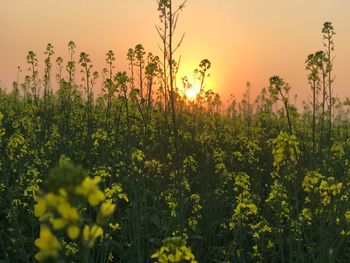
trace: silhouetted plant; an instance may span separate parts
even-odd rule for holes
[[[109,76],[105,81],[105,86],[107,89],[107,96],[106,115],[106,127],[108,132],[109,130],[108,121],[110,117],[111,108],[112,104],[112,101],[114,97],[114,93],[116,92],[116,87],[113,80],[113,71],[114,67],[113,63],[115,60],[115,56],[113,51],[111,50],[109,50],[106,55],[106,61],[108,65],[108,69],[107,72]]]
[[[60,84],[62,79],[63,62],[63,58],[59,56],[59,57],[56,58],[56,63],[58,67],[58,74],[57,72],[56,77],[58,84]]]
[[[315,167],[316,141],[316,109],[317,105],[316,104],[318,94],[319,96],[320,88],[319,66],[320,64],[320,54],[322,53],[314,53],[316,54],[311,54],[307,57],[306,64],[306,69],[308,72],[308,80],[311,87],[312,95],[312,151],[313,167]]]
[[[136,65],[138,69],[139,79],[139,85],[140,99],[142,105],[144,101],[143,100],[144,93],[143,86],[143,78],[144,62],[144,58],[145,52],[143,46],[140,44],[139,44],[135,46],[134,53],[136,61]]]
[[[332,112],[333,104],[332,87],[333,79],[332,74],[334,62],[334,59],[332,53],[334,50],[334,37],[335,33],[334,28],[331,22],[325,22],[323,26],[322,32],[323,34],[324,44],[327,64],[326,65],[326,71],[328,76],[328,80],[327,85],[328,85],[329,105],[329,124],[328,126],[329,130],[328,139],[329,149],[331,149],[332,143]]]
[[[66,66],[66,69],[68,73],[68,82],[71,84],[73,84],[75,73],[75,67],[76,63],[74,60],[75,51],[76,47],[75,43],[73,41],[69,41],[68,45],[69,59],[69,60]]]
[[[46,101],[48,96],[51,92],[51,71],[52,67],[51,58],[54,53],[53,46],[53,45],[49,43],[44,54],[47,56],[45,60],[45,64],[44,83],[44,101]]]
[[[270,85],[269,90],[271,97],[273,101],[281,100],[284,106],[285,111],[286,113],[289,130],[290,135],[294,134],[293,133],[293,130],[290,113],[289,102],[288,96],[290,88],[289,84],[284,81],[283,79],[278,76],[274,76],[270,78]]]
[[[30,87],[32,94],[33,97],[36,103],[38,102],[39,93],[38,88],[38,68],[37,70],[38,65],[38,61],[37,56],[33,51],[29,51],[27,57],[27,62],[30,66],[29,70],[31,71],[31,80]]]

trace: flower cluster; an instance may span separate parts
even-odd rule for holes
[[[151,258],[157,260],[154,262],[165,263],[177,263],[184,262],[197,263],[193,254],[191,250],[186,244],[186,239],[183,237],[176,236],[168,238],[167,237],[164,241],[163,239],[163,244],[161,248],[152,255]]]
[[[243,226],[251,222],[252,217],[256,216],[258,213],[258,208],[254,202],[251,193],[251,188],[250,184],[249,177],[246,173],[238,173],[235,177],[235,182],[234,191],[236,195],[236,204],[229,225],[230,229],[234,229],[238,224]]]
[[[332,200],[332,197],[335,197],[341,194],[343,187],[343,183],[336,181],[334,177],[328,177],[326,178],[317,172],[308,172],[305,176],[302,185],[303,190],[308,194],[305,199],[305,203],[316,202],[321,202],[322,206],[326,206],[330,204]]]
[[[84,246],[88,248],[92,248],[98,238],[103,236],[103,227],[112,215],[115,209],[115,205],[110,201],[105,201],[105,194],[98,187],[101,178],[96,177],[92,179],[79,167],[75,167],[68,158],[62,156],[60,160],[60,167],[52,171],[56,176],[56,183],[50,182],[53,177],[49,176],[47,184],[43,186],[43,190],[50,189],[50,192],[42,192],[36,197],[37,203],[34,208],[34,215],[39,218],[41,224],[40,237],[34,242],[40,251],[34,257],[39,261],[45,261],[51,258],[57,258],[63,247],[52,231],[62,235],[62,231],[68,236],[71,241],[79,242]],[[86,223],[81,211],[78,210],[77,205],[84,198],[88,204],[95,208],[97,213],[96,222],[91,225]],[[68,183],[66,180],[71,181],[66,185],[62,185],[63,182]]]
[[[295,168],[298,162],[298,159],[300,154],[299,143],[296,137],[285,132],[281,132],[276,139],[271,142],[273,147],[272,151],[274,159],[273,164],[275,171],[271,174],[275,178],[279,178],[283,170],[284,174],[283,175],[288,181],[292,181],[296,179],[296,172]]]
[[[40,250],[35,256],[36,259],[40,262],[44,261],[49,258],[57,258],[59,255],[60,250],[61,251],[62,247],[60,243],[54,234],[53,234],[48,226],[44,224],[43,223],[40,227],[40,236],[39,238],[35,240],[35,244]]]
[[[200,195],[198,194],[192,194],[190,197],[190,199],[192,203],[192,208],[191,215],[187,220],[188,225],[192,230],[196,230],[198,225],[198,221],[202,218],[201,213],[202,208]]]

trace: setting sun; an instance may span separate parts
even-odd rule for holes
[[[190,88],[186,89],[185,96],[186,94],[187,99],[191,100],[195,100],[200,91],[200,87],[197,85],[194,86]]]
[[[197,63],[193,62],[192,63],[186,64],[179,73],[177,77],[180,84],[180,81],[182,84],[180,89],[181,95],[187,97],[185,98],[191,101],[192,101],[196,99],[201,90],[200,84],[198,79],[195,74],[193,69],[195,69]],[[208,81],[206,81],[202,84],[206,86],[207,82]],[[192,70],[192,73],[188,73],[191,72]]]

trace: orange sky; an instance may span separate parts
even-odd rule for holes
[[[322,48],[322,39],[321,30],[323,22],[328,20],[333,22],[337,33],[335,41],[336,47],[336,60],[335,65],[336,81],[334,85],[335,94],[339,96],[350,96],[350,82],[346,79],[349,73],[350,49],[350,33],[349,20],[350,0],[295,0],[291,1],[271,0],[189,0],[180,18],[177,30],[179,37],[182,32],[186,33],[185,39],[178,53],[182,58],[180,74],[190,74],[203,57],[212,61],[211,78],[207,86],[220,94],[225,102],[231,93],[240,99],[247,81],[252,82],[252,92],[255,96],[261,88],[267,85],[270,76],[278,74],[291,84],[293,93],[297,93],[301,99],[307,99],[310,93],[307,84],[304,60],[308,54]],[[25,60],[28,51],[33,50],[42,58],[47,43],[53,43],[57,55],[67,58],[67,42],[72,39],[76,44],[79,52],[84,51],[90,54],[96,70],[101,70],[104,66],[105,53],[111,48],[116,54],[117,59],[116,70],[127,70],[125,57],[128,49],[141,42],[147,50],[159,54],[158,44],[159,40],[155,29],[158,19],[156,0],[0,0],[0,79],[3,85],[8,86],[16,79],[16,65],[27,68]]]

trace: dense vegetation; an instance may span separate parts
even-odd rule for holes
[[[106,55],[106,66],[101,77],[95,71],[87,53],[82,52],[78,61],[74,42],[69,42],[68,48],[70,56],[65,64],[61,57],[56,57],[58,90],[53,91],[52,71],[54,51],[51,43],[47,46],[43,78],[39,77],[37,54],[31,51],[27,57],[30,70],[23,83],[14,82],[12,92],[0,91],[0,262],[31,262],[35,260],[51,262],[306,262],[344,262],[350,259],[350,162],[350,128],[348,114],[348,100],[342,101],[332,96],[333,41],[334,31],[331,22],[324,23],[323,33],[325,49],[307,57],[306,65],[312,100],[303,103],[304,110],[299,112],[288,97],[290,86],[279,76],[271,77],[269,89],[263,89],[254,102],[250,101],[250,84],[241,102],[232,101],[224,111],[218,95],[204,87],[211,63],[203,59],[195,73],[202,89],[195,100],[190,100],[180,92],[179,87],[190,88],[191,84],[185,77],[181,86],[176,81],[177,64],[173,59],[172,32],[175,28],[172,24],[184,6],[172,10],[171,1],[159,1],[161,25],[158,29],[164,44],[163,57],[146,54],[141,44],[129,50],[130,73],[114,71],[115,56],[111,50]],[[91,90],[101,82],[102,93],[97,97]],[[83,79],[79,82],[77,78],[80,68]]]

